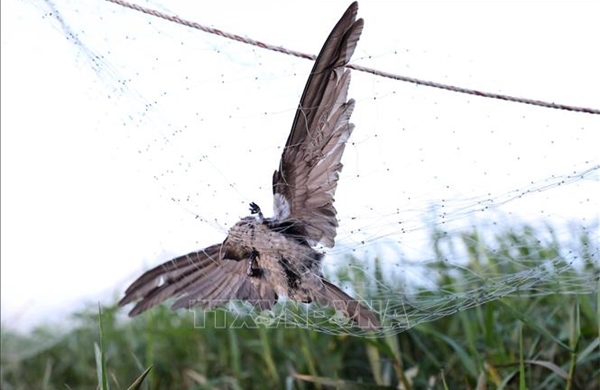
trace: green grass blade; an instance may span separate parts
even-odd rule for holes
[[[100,332],[100,346],[96,343],[94,343],[94,349],[96,361],[96,367],[98,379],[99,387],[103,390],[109,390],[108,375],[106,365],[106,359],[104,353],[104,330],[102,318],[102,311],[100,305],[98,305],[98,317]]]
[[[149,366],[128,388],[127,390],[137,390],[141,389],[142,384],[147,375],[149,374],[153,366]]]
[[[567,350],[570,350],[569,346],[542,326],[530,316],[525,313],[520,311],[513,308],[502,299],[497,302],[513,316],[521,321],[541,334],[552,340],[554,342]]]
[[[368,384],[346,380],[323,377],[312,376],[310,375],[294,374],[295,378],[302,381],[313,383],[317,385],[327,386],[337,388],[351,390],[363,390],[367,389],[374,390],[384,390],[395,389],[395,387],[388,386],[384,386],[373,384]]]
[[[522,324],[519,324],[519,380],[519,390],[527,390],[525,372],[524,350],[523,341],[523,333]]]

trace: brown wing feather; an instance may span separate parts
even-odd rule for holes
[[[349,318],[356,322],[361,328],[366,329],[375,330],[380,327],[380,322],[375,316],[372,311],[358,301],[348,295],[337,287],[326,280],[322,278],[323,287],[319,292],[315,293],[315,297],[316,301],[325,306],[331,306],[343,313]]]
[[[178,298],[173,305],[173,309],[188,307],[199,305],[208,308],[215,307],[236,299],[248,301],[262,309],[267,309],[272,306],[277,298],[274,291],[259,278],[248,278],[246,274],[247,262],[241,261],[222,259],[222,251],[221,244],[217,244],[200,251],[191,253],[171,260],[148,271],[138,278],[126,291],[123,298],[119,303],[119,307],[135,301],[138,301],[128,315],[135,316],[158,304],[170,298]]]
[[[355,1],[348,9],[329,35],[317,59],[309,77],[298,108],[289,137],[281,157],[279,169],[274,173],[273,180],[275,219],[298,221],[304,225],[309,243],[313,245],[319,242],[328,247],[333,247],[337,225],[336,212],[333,203],[339,173],[342,167],[340,161],[347,141],[353,129],[349,121],[354,105],[354,100],[347,101],[347,95],[350,79],[350,71],[344,68],[352,56],[363,28],[363,19],[356,20],[358,5]]]

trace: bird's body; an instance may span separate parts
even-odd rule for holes
[[[174,309],[199,305],[208,308],[216,307],[232,300],[244,300],[262,309],[270,309],[280,295],[305,304],[315,302],[333,307],[355,321],[360,327],[375,328],[380,324],[371,311],[323,278],[321,270],[323,254],[314,248],[319,243],[327,247],[333,247],[338,224],[333,203],[344,147],[353,129],[349,121],[354,105],[354,100],[346,100],[351,73],[345,67],[354,51],[363,27],[362,19],[356,20],[357,3],[353,3],[335,26],[321,50],[308,80],[277,170],[273,176],[274,214],[273,218],[264,218],[258,205],[251,203],[251,216],[243,218],[230,229],[224,242],[174,259],[146,272],[130,286],[120,304],[138,301],[129,315],[136,315],[169,298],[175,297]]]
[[[321,274],[321,262],[323,254],[314,249],[303,240],[301,235],[286,230],[269,219],[259,220],[252,217],[246,217],[234,225],[230,230],[227,238],[223,245],[224,257],[230,259],[248,260],[248,275],[261,283],[268,283],[278,296],[285,296],[296,301],[308,303],[316,300],[312,291],[318,290],[323,286]]]

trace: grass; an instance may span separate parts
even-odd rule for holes
[[[25,335],[2,328],[1,389],[67,389],[71,388],[134,389],[235,389],[258,388],[315,389],[333,388],[364,389],[398,388],[409,389],[596,389],[600,387],[599,296],[598,283],[594,293],[569,293],[569,286],[582,275],[594,275],[597,283],[600,270],[596,240],[582,232],[575,237],[573,249],[561,247],[556,239],[539,240],[535,231],[526,227],[518,231],[503,232],[486,243],[477,232],[459,233],[442,239],[438,233],[432,241],[437,247],[437,260],[427,264],[442,278],[441,282],[458,290],[474,268],[491,278],[523,272],[520,262],[505,260],[522,258],[542,262],[552,259],[554,267],[571,264],[560,256],[566,250],[577,256],[581,264],[564,270],[543,288],[557,293],[536,294],[535,284],[522,294],[515,293],[427,322],[422,322],[406,331],[375,339],[346,336],[335,336],[300,328],[243,327],[238,329],[212,326],[214,320],[232,315],[222,311],[206,312],[206,328],[200,329],[194,326],[194,319],[189,312],[174,313],[161,306],[131,321],[123,319],[123,310],[111,307],[93,308],[73,315],[69,332],[42,326]],[[462,242],[470,261],[468,267],[447,269],[444,240],[454,240],[454,247]],[[435,292],[422,290],[413,295],[428,300]]]

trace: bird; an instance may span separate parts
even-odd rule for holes
[[[347,97],[350,80],[350,69],[346,68],[354,52],[365,22],[357,18],[358,4],[353,1],[330,33],[317,57],[300,100],[279,164],[272,177],[273,205],[273,217],[267,218],[255,202],[250,203],[250,214],[232,226],[223,242],[173,259],[145,272],[127,288],[118,306],[136,302],[129,315],[135,316],[171,298],[175,298],[172,310],[199,306],[210,309],[221,306],[231,301],[245,301],[262,310],[269,310],[283,296],[296,302],[315,303],[333,308],[344,315],[353,326],[369,329],[378,329],[381,323],[369,308],[324,278],[322,272],[323,252],[317,249],[318,244],[329,249],[334,246],[338,222],[333,202],[342,165],[341,160],[346,144],[354,128],[350,120],[355,104],[354,100]]]

